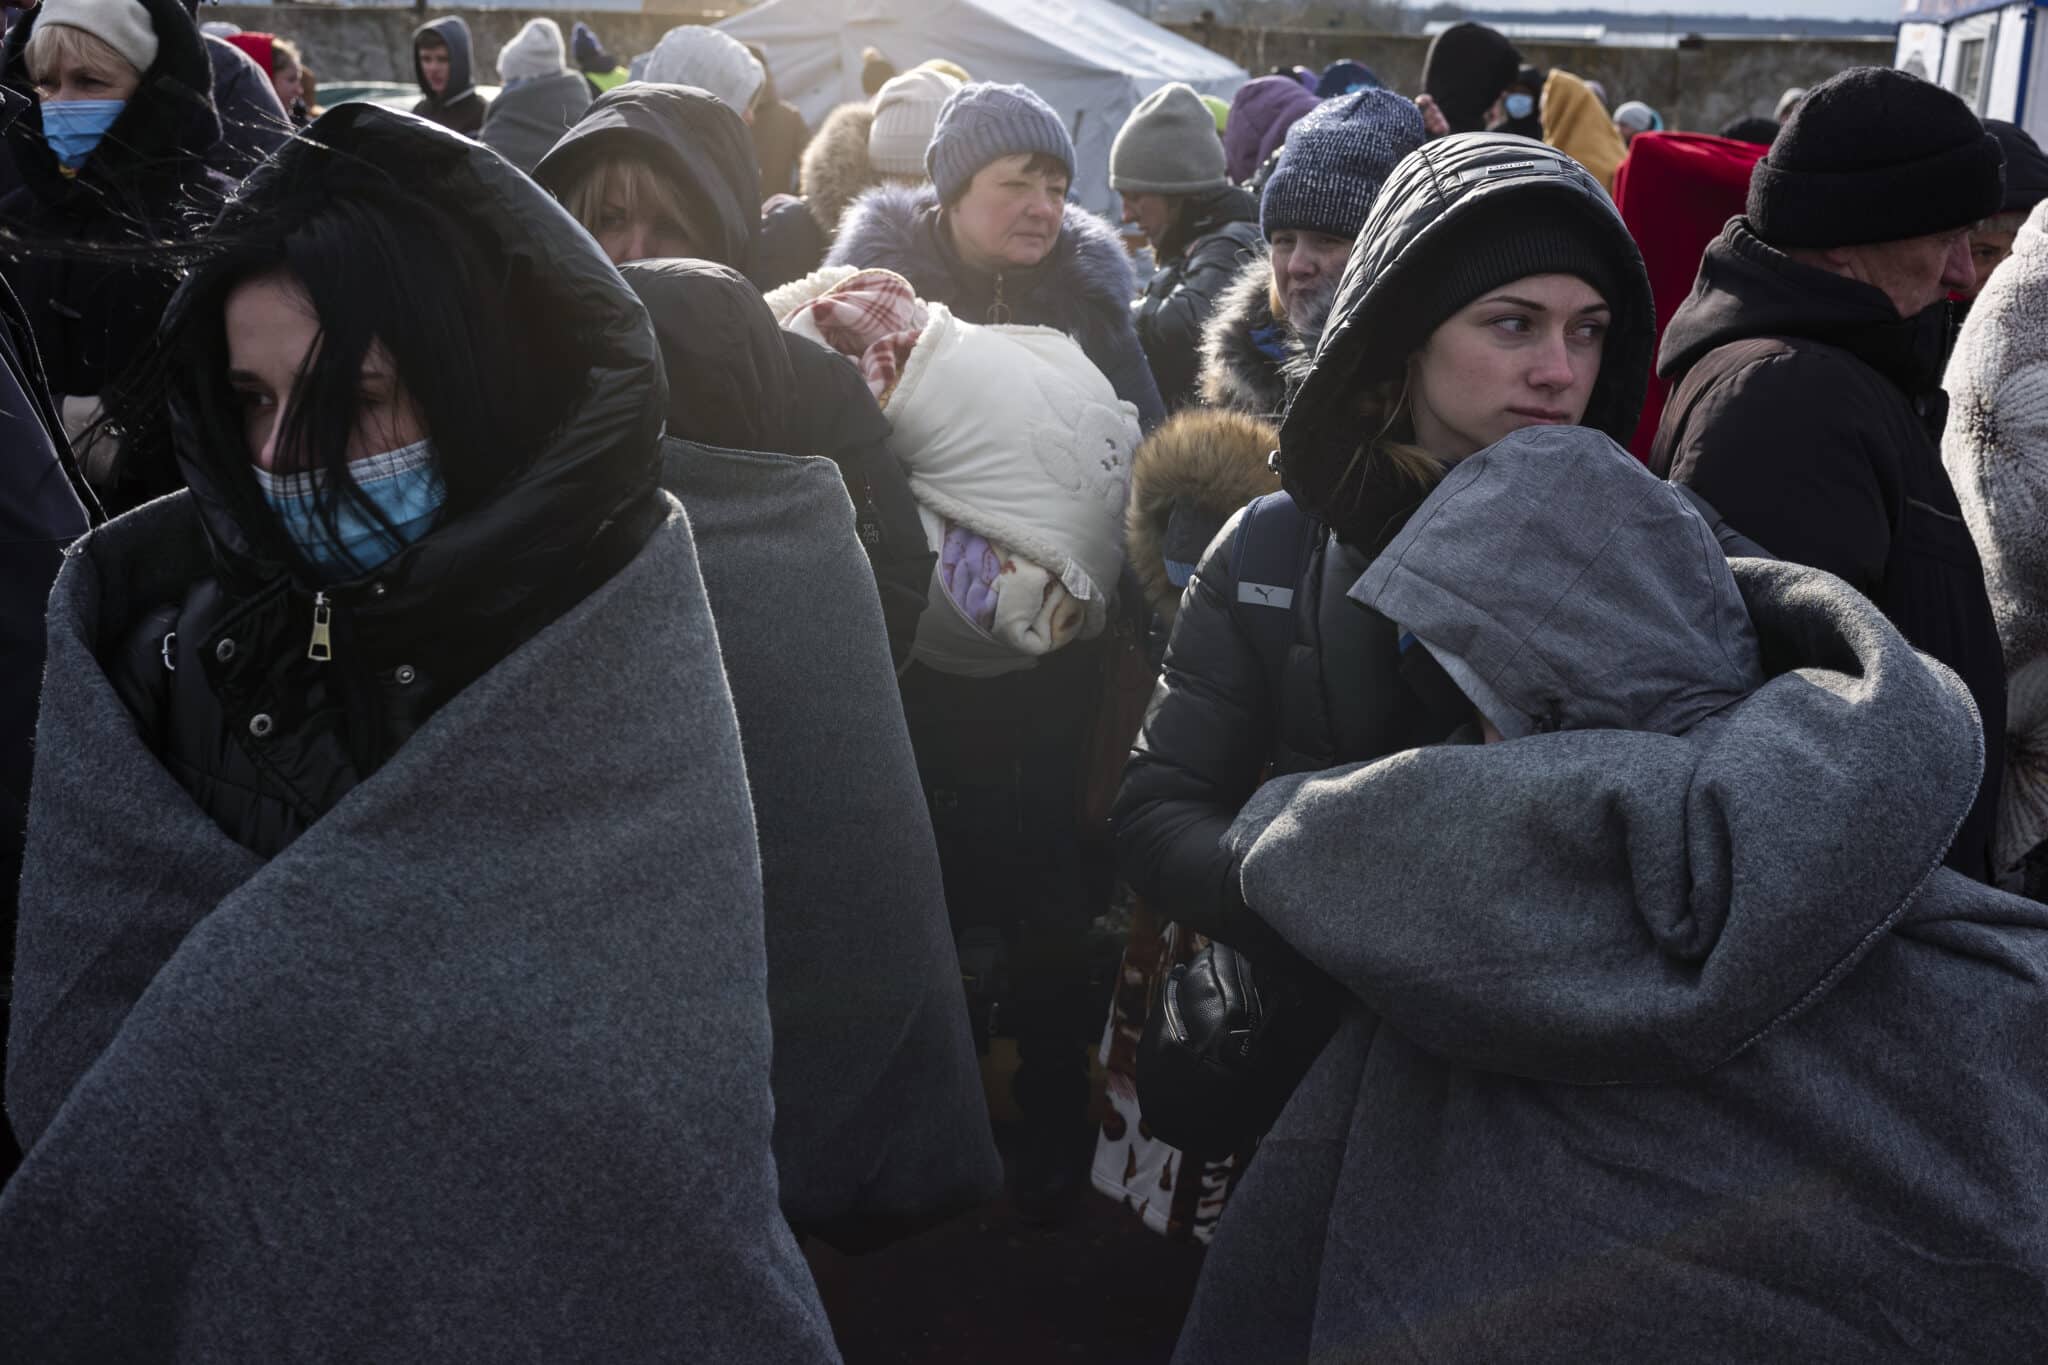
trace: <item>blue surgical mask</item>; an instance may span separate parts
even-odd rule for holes
[[[332,536],[322,521],[315,501],[320,477],[311,471],[278,476],[257,466],[254,470],[258,483],[285,530],[307,559],[332,580],[370,572],[428,533],[436,523],[445,499],[445,487],[434,462],[430,441],[423,441],[351,464],[350,474],[364,495],[392,523],[397,540],[351,499],[339,499],[334,507],[335,525]]]
[[[47,102],[41,105],[41,117],[45,140],[63,167],[74,171],[81,167],[117,119],[125,106],[125,100],[70,100]]]
[[[1535,96],[1524,93],[1507,94],[1504,101],[1504,109],[1511,120],[1524,120],[1533,113],[1535,106]]]

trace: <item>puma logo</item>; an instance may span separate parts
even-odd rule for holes
[[[1240,603],[1284,609],[1291,608],[1295,589],[1275,585],[1247,582],[1241,582],[1238,587],[1238,599]]]

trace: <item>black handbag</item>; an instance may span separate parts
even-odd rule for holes
[[[1246,957],[1226,945],[1212,941],[1170,972],[1147,1020],[1137,1053],[1136,1088],[1143,1121],[1154,1136],[1194,1156],[1214,1159],[1249,1150],[1269,1129],[1336,1029],[1339,995],[1336,987],[1311,969],[1257,972]]]

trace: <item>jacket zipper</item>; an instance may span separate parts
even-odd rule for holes
[[[331,608],[325,592],[315,592],[312,632],[307,655],[310,660],[324,662],[332,660],[331,631]]]

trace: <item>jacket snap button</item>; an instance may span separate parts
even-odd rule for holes
[[[381,582],[375,582],[369,587],[370,595],[375,598],[381,598],[385,596],[387,592],[387,588],[385,584]]]
[[[401,665],[395,671],[395,681],[401,685],[409,685],[415,681],[416,675],[415,669],[409,665]]]
[[[259,739],[267,737],[272,731],[275,723],[267,713],[259,713],[251,717],[249,724],[250,733]]]
[[[236,651],[236,646],[232,638],[224,638],[216,644],[215,655],[220,662],[225,663],[232,659]]]

